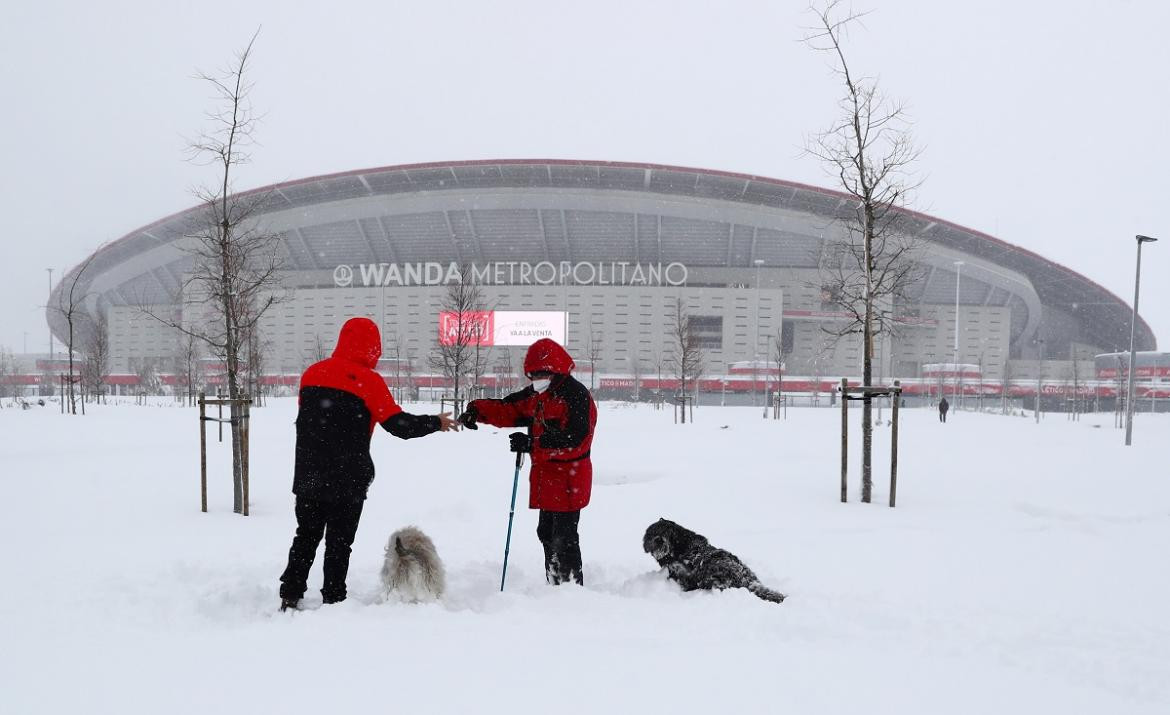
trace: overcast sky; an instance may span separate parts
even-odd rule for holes
[[[352,169],[416,162],[508,158],[554,158],[651,162],[757,174],[834,188],[822,165],[800,153],[805,137],[831,122],[839,90],[824,58],[799,42],[811,20],[805,2],[436,2],[129,2],[69,3],[42,0],[5,5],[0,51],[0,121],[3,278],[0,282],[0,344],[15,350],[47,350],[46,268],[71,269],[100,244],[195,203],[190,189],[213,175],[184,161],[185,138],[200,131],[211,96],[192,74],[223,67],[261,25],[253,66],[254,104],[265,115],[252,165],[240,172],[237,189]],[[1170,3],[1159,0],[1080,2],[857,0],[854,8],[873,10],[846,45],[855,69],[879,76],[887,94],[908,101],[922,155],[917,167],[924,181],[912,208],[994,235],[1065,265],[1132,302],[1136,233],[1163,237],[1144,249],[1141,312],[1165,348],[1170,338],[1170,150],[1165,131],[1170,105]]]

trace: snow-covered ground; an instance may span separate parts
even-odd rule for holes
[[[533,511],[518,510],[506,593],[497,592],[513,467],[504,432],[490,428],[402,442],[379,430],[373,441],[378,470],[354,548],[347,603],[320,607],[318,558],[304,612],[278,614],[277,582],[294,528],[290,487],[295,400],[277,400],[254,414],[251,517],[232,515],[226,444],[212,442],[211,513],[199,513],[197,421],[193,410],[168,406],[91,408],[89,416],[70,418],[49,409],[0,411],[3,454],[0,535],[4,581],[0,594],[0,713],[644,712],[825,713],[1170,713],[1170,572],[1170,483],[1167,456],[1170,416],[1141,416],[1130,450],[1108,415],[1074,421],[957,413],[943,426],[930,410],[903,411],[898,508],[887,508],[888,427],[879,430],[875,504],[859,504],[856,458],[851,459],[851,502],[838,503],[839,413],[834,410],[792,409],[784,422],[763,421],[756,408],[701,408],[693,425],[675,426],[668,411],[601,405],[594,451],[595,497],[581,519],[586,588],[545,586]],[[740,556],[765,582],[791,596],[780,606],[741,591],[683,594],[640,548],[643,530],[661,515],[679,522]],[[375,603],[384,540],[393,529],[416,523],[431,535],[447,565],[449,594],[440,605]]]

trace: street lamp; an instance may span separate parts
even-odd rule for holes
[[[47,306],[51,303],[52,282],[52,276],[53,268],[46,268],[48,275],[48,280],[49,296],[46,302]],[[49,332],[50,360],[52,360],[54,356],[54,350],[52,330],[50,322]]]
[[[957,372],[958,368],[960,321],[960,292],[961,268],[965,262],[961,260],[953,261],[956,268],[956,284],[954,346],[952,369],[956,373],[953,376],[955,380],[956,410],[959,406],[958,402],[962,399],[958,394],[959,381]]]
[[[771,343],[772,337],[770,333],[766,336],[765,369],[763,412],[762,417],[766,419],[767,417],[769,400],[771,396],[770,391],[770,369]]]
[[[1045,340],[1038,338],[1038,353],[1039,357],[1037,369],[1037,382],[1035,411],[1035,420],[1038,425],[1040,421],[1043,371],[1044,349]]]
[[[1138,306],[1140,282],[1141,250],[1143,243],[1157,241],[1158,239],[1142,235],[1136,235],[1137,251],[1134,298],[1131,321],[1131,332],[1129,348],[1129,362],[1126,404],[1126,436],[1125,443],[1127,447],[1132,445],[1132,433],[1135,357],[1135,344],[1136,322],[1138,314]]]
[[[759,351],[760,306],[760,268],[764,263],[764,259],[755,259],[753,263],[756,269],[755,283],[756,289],[755,312],[755,323],[753,339],[753,383],[755,382],[755,377],[758,373]],[[757,394],[755,383],[752,389],[753,396]]]

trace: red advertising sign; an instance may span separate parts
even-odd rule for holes
[[[601,389],[635,389],[635,380],[631,378],[601,378],[599,382]]]
[[[557,311],[485,311],[465,312],[461,314],[444,310],[439,316],[440,343],[444,345],[466,344],[486,346],[527,346],[542,338],[549,338],[561,343],[565,341],[568,314]]]
[[[489,346],[494,345],[494,338],[493,311],[471,311],[460,313],[445,311],[440,313],[439,320],[439,337],[441,345],[452,345],[463,344]]]

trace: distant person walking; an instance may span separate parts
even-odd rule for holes
[[[938,405],[939,415],[940,422],[945,423],[947,419],[947,414],[949,410],[949,404],[946,398],[942,397]]]

